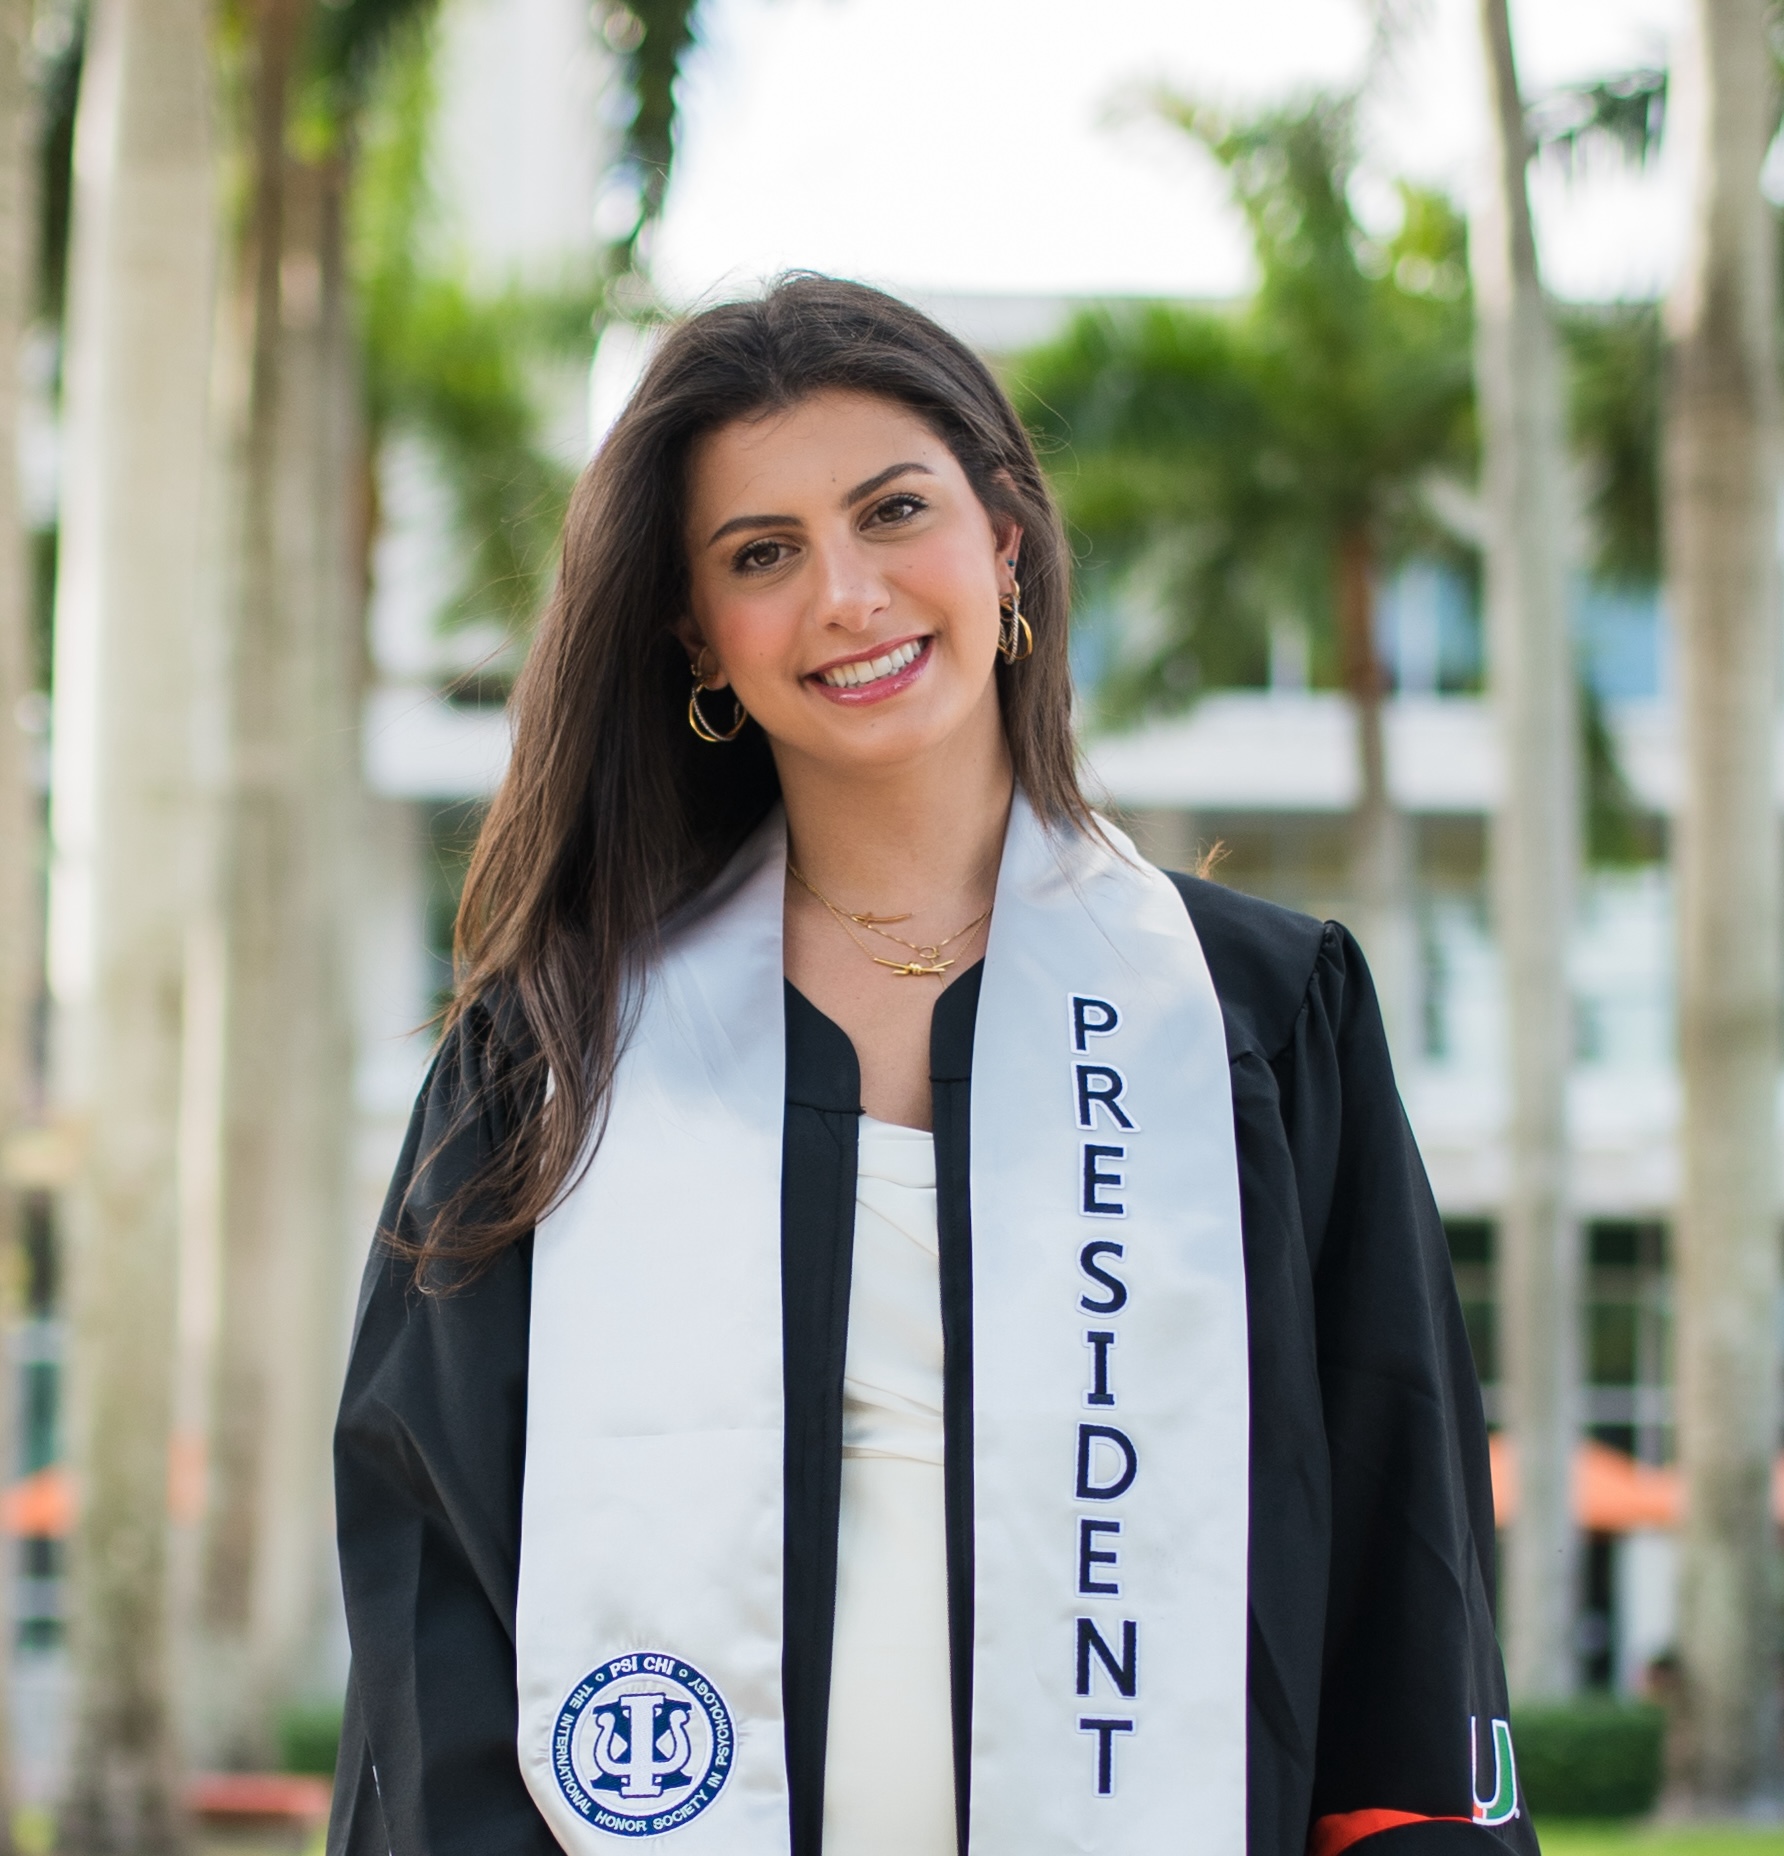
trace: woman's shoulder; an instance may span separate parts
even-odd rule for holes
[[[1352,949],[1348,936],[1338,926],[1199,877],[1168,871],[1188,910],[1227,1020],[1229,1049],[1234,1056],[1247,1047],[1270,1059],[1288,1043],[1309,990],[1323,969],[1343,970]]]

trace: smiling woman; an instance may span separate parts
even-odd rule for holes
[[[861,286],[802,276],[674,330],[577,491],[558,591],[516,695],[516,748],[464,891],[457,994],[369,1262],[336,1443],[339,1533],[354,1664],[329,1848],[352,1856],[604,1850],[639,1836],[726,1856],[1162,1856],[1192,1843],[1219,1856],[1535,1851],[1521,1808],[1491,1614],[1492,1511],[1484,1429],[1442,1232],[1398,1103],[1368,975],[1346,932],[1148,866],[1081,798],[1071,728],[1065,545],[1029,441],[984,365],[918,312]]]
[[[886,976],[936,978],[983,949],[1013,784],[994,668],[1020,593],[1016,571],[1025,536],[1013,514],[991,515],[943,438],[912,409],[874,394],[834,389],[707,433],[692,449],[688,476],[689,610],[676,629],[709,688],[728,687],[771,740],[796,858],[785,920],[786,976],[850,1036],[860,1062],[863,1111],[898,1125],[929,1126],[929,990],[885,985]],[[830,901],[830,896],[899,898],[900,913],[882,917]],[[894,943],[918,955],[917,961],[887,958]]]

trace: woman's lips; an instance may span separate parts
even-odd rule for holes
[[[862,706],[883,701],[907,689],[921,675],[931,658],[932,636],[906,641],[872,658],[852,660],[825,673],[813,673],[806,679],[821,695],[843,706]],[[842,686],[826,679],[839,672],[856,674],[868,680]],[[874,674],[875,669],[883,664],[885,668]]]

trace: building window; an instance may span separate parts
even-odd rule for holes
[[[1444,1223],[1474,1366],[1482,1387],[1489,1423],[1497,1423],[1497,1319],[1495,1275],[1495,1230],[1491,1221],[1454,1219]]]
[[[1584,1422],[1590,1436],[1647,1463],[1665,1464],[1673,1454],[1671,1371],[1671,1285],[1667,1226],[1658,1221],[1597,1221],[1586,1225],[1586,1273],[1583,1346]]]

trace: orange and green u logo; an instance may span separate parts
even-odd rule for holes
[[[1476,1719],[1470,1716],[1471,1788],[1473,1803],[1472,1822],[1484,1826],[1495,1826],[1505,1823],[1517,1815],[1517,1784],[1511,1733],[1508,1721],[1494,1718],[1490,1722],[1493,1757],[1493,1788],[1488,1800],[1481,1800],[1478,1778],[1479,1744]]]

